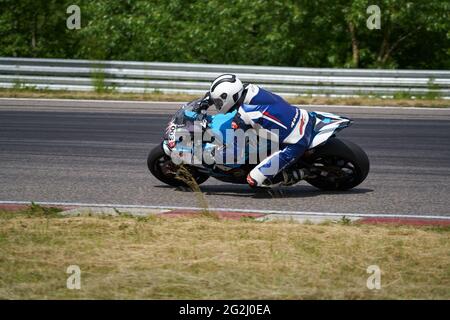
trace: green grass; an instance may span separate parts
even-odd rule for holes
[[[360,225],[344,220],[339,223],[303,224],[288,221],[262,222],[251,219],[222,220],[202,215],[188,218],[167,218],[156,216],[134,218],[128,215],[63,217],[52,209],[52,214],[38,206],[17,212],[0,212],[0,299],[77,299],[82,298],[105,299],[294,299],[450,299],[450,229],[437,227],[416,228],[404,226]],[[366,286],[369,265],[377,265],[382,269],[381,290],[369,290]],[[81,290],[70,290],[66,288],[68,265],[78,265],[81,270]]]
[[[115,90],[115,86],[109,86],[107,85],[105,80],[106,76],[104,70],[100,69],[95,69],[92,73],[92,83],[94,87],[95,93],[100,94],[114,94]]]

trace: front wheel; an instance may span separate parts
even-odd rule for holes
[[[160,181],[171,186],[178,187],[182,186],[185,187],[189,187],[187,183],[175,177],[178,175],[176,174],[180,168],[180,167],[174,164],[169,156],[165,153],[163,149],[162,144],[160,144],[153,149],[152,149],[148,156],[147,161],[148,168],[152,174],[154,176]],[[187,169],[198,185],[206,181],[209,177],[209,176],[198,172],[195,168],[187,168]]]
[[[322,190],[334,191],[347,190],[355,187],[364,181],[368,174],[370,166],[367,154],[357,145],[349,141],[335,138],[331,138],[326,144],[314,150],[312,154],[304,160],[310,165],[310,170],[316,177],[305,179],[308,183]]]

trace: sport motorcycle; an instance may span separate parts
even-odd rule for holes
[[[202,100],[198,99],[183,105],[174,115],[168,124],[161,143],[150,151],[147,161],[148,168],[154,177],[165,184],[176,187],[188,187],[188,183],[178,177],[177,173],[181,166],[186,168],[194,181],[199,185],[211,177],[223,182],[239,184],[247,184],[246,178],[249,173],[262,159],[258,158],[260,151],[258,147],[250,144],[245,147],[243,153],[243,160],[238,163],[223,164],[205,163],[205,161],[174,161],[174,159],[180,159],[184,156],[192,157],[194,145],[195,132],[204,132],[208,130],[221,139],[202,138],[196,145],[201,148],[202,155],[205,150],[215,150],[228,143],[223,137],[227,137],[226,130],[232,128],[232,124],[236,111],[225,114],[209,114],[196,111]],[[304,168],[308,170],[309,174],[304,180],[308,183],[322,190],[333,191],[347,190],[356,187],[365,180],[369,172],[369,159],[363,149],[354,143],[336,136],[338,132],[350,126],[353,120],[330,113],[313,111],[316,119],[313,134],[309,148],[298,160],[284,170],[290,170],[298,168]],[[283,178],[281,172],[272,178],[274,184],[282,184]],[[257,162],[248,161],[256,158]]]

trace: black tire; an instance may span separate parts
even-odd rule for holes
[[[331,168],[323,171],[327,172],[328,176],[317,175],[317,178],[305,179],[308,183],[322,190],[333,191],[338,191],[347,190],[355,187],[364,181],[369,172],[370,166],[369,160],[367,154],[357,145],[352,142],[342,139],[332,138],[325,144],[315,149],[312,155],[305,159],[309,164],[313,165],[313,172],[322,168]]]
[[[175,178],[175,174],[169,173],[165,173],[160,163],[162,161],[166,161],[170,165],[171,161],[170,157],[166,155],[163,149],[162,144],[160,144],[152,149],[149,154],[147,160],[147,164],[148,168],[152,174],[154,176],[160,181],[171,186],[176,187],[188,187],[188,185],[182,181]],[[196,181],[198,185],[206,181],[210,176],[200,173],[191,167],[189,170]],[[176,172],[176,165],[172,163],[174,170]]]

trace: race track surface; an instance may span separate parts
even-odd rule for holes
[[[24,99],[1,99],[0,104],[0,200],[133,204],[198,207],[194,195],[164,185],[150,175],[146,166],[146,158],[149,150],[159,143],[170,115],[180,104],[168,103],[142,103],[56,101]],[[248,186],[222,183],[212,178],[201,186],[211,207],[252,209],[350,213],[421,214],[450,216],[450,110],[341,107],[308,107],[309,110],[321,110],[351,117],[356,121],[353,126],[343,131],[338,135],[359,144],[367,153],[371,161],[371,171],[365,182],[353,190],[341,193],[322,192],[304,182],[284,190],[284,198],[256,197]]]

